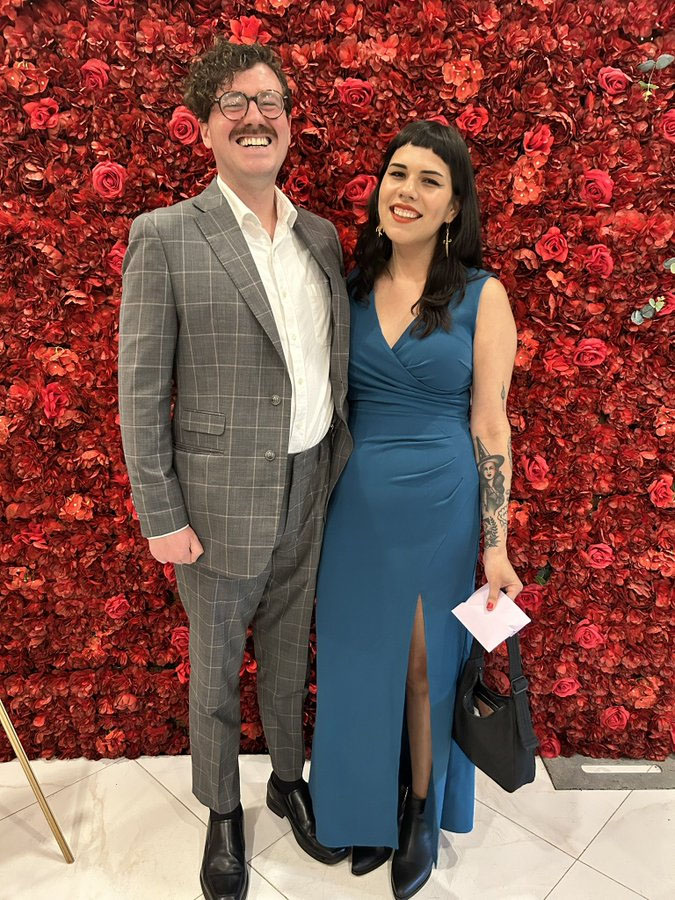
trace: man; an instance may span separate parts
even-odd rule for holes
[[[214,154],[219,176],[198,196],[134,219],[124,266],[119,359],[119,395],[124,452],[141,529],[156,560],[175,563],[179,593],[190,620],[190,732],[194,794],[211,809],[201,873],[202,889],[207,900],[241,900],[248,888],[237,758],[240,734],[239,675],[247,628],[253,625],[261,716],[274,770],[267,787],[267,804],[276,814],[288,817],[299,845],[313,857],[329,864],[345,858],[348,849],[328,849],[317,843],[309,789],[303,779],[302,711],[306,688],[309,630],[326,500],[351,450],[345,407],[349,319],[339,240],[333,224],[293,205],[274,184],[289,147],[291,96],[277,57],[267,46],[219,43],[191,66],[184,100],[198,118],[203,142]],[[173,384],[177,391],[173,419],[170,414]]]

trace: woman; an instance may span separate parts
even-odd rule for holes
[[[396,898],[409,898],[425,884],[437,859],[439,827],[464,833],[473,827],[473,767],[451,738],[455,687],[472,639],[450,610],[473,592],[482,514],[484,537],[484,568],[490,584],[488,607],[495,606],[500,587],[514,598],[522,588],[506,553],[507,508],[511,476],[510,430],[505,408],[516,349],[516,329],[506,294],[499,281],[481,268],[480,223],[474,178],[466,145],[456,130],[430,121],[407,125],[389,146],[356,251],[357,268],[351,277],[350,425],[356,445],[329,506],[317,590],[318,703],[310,784],[320,841],[327,846],[353,846],[352,872],[363,875],[392,858],[392,886]]]

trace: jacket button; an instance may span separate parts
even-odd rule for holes
[[[280,396],[276,394],[272,396],[271,401],[272,405],[277,406],[281,403],[281,399]]]
[[[276,457],[276,453],[272,450],[267,450],[264,455],[267,460],[269,461],[273,461]]]

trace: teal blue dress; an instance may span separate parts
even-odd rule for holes
[[[398,846],[397,809],[399,778],[406,744],[405,705],[407,663],[417,600],[421,594],[425,623],[433,751],[432,773],[425,813],[438,844],[439,828],[465,833],[473,828],[474,767],[451,737],[456,684],[464,661],[470,652],[471,636],[450,611],[473,592],[480,534],[479,483],[469,426],[475,324],[480,293],[491,273],[470,268],[464,298],[450,300],[451,330],[437,329],[424,340],[412,334],[413,322],[390,349],[382,334],[371,294],[367,306],[352,300],[349,378],[349,421],[355,447],[329,503],[317,587],[317,706],[310,783],[319,841],[326,846]]]

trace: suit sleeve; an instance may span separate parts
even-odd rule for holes
[[[179,530],[189,524],[181,488],[173,466],[173,449],[170,416],[174,360],[177,335],[177,317],[169,269],[160,237],[150,215],[143,214],[133,221],[123,265],[123,284],[119,331],[118,393],[122,442],[134,502],[143,536],[148,538]]]
[[[345,275],[343,253],[342,247],[338,232],[334,224],[331,223],[334,232],[336,244],[336,249],[340,267],[340,271],[344,279]]]

